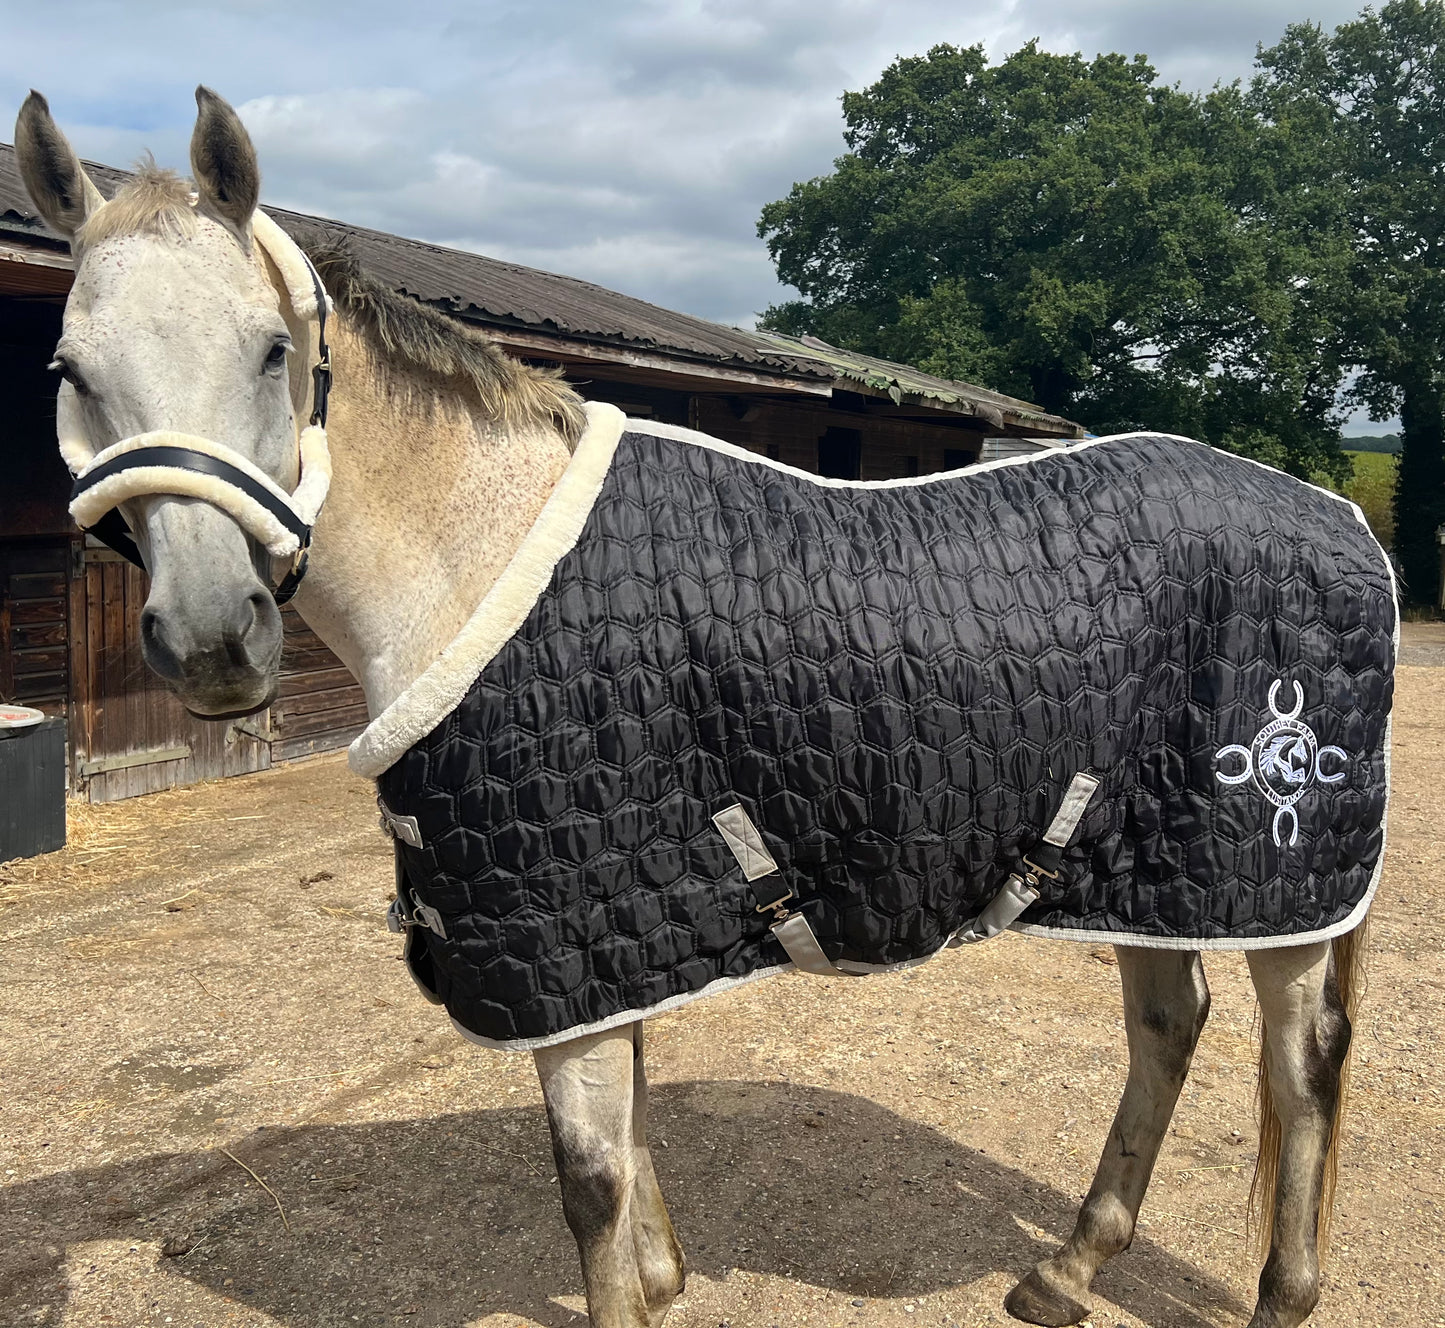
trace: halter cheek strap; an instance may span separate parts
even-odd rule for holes
[[[61,451],[76,476],[69,509],[77,524],[137,566],[145,568],[132,534],[119,511],[120,503],[141,495],[169,494],[199,499],[228,513],[275,558],[291,558],[289,570],[272,593],[278,606],[292,599],[306,572],[312,530],[329,488],[331,469],[325,429],[332,372],[326,333],[327,297],[318,274],[298,246],[263,213],[255,213],[254,236],[281,273],[296,312],[318,324],[318,359],[311,372],[312,406],[309,423],[299,436],[299,480],[290,495],[244,456],[227,446],[196,436],[161,430],[124,439],[92,456],[85,441],[70,434],[65,424],[75,413],[62,408]]]

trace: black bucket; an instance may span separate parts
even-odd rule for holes
[[[19,858],[31,857],[60,849],[66,843],[66,789],[65,722],[62,718],[47,718],[35,724],[13,728],[0,726],[0,863]]]

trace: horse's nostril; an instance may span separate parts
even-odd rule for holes
[[[143,653],[151,668],[160,676],[174,679],[181,675],[181,664],[165,633],[162,615],[154,609],[148,607],[143,610],[140,623]]]
[[[231,625],[224,631],[223,636],[227,651],[235,663],[250,666],[256,666],[268,652],[271,645],[273,619],[280,619],[269,594],[259,590],[249,595],[241,604]]]

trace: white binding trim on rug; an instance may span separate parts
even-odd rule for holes
[[[693,1002],[788,971],[798,971],[790,960],[780,964],[763,967],[742,975],[717,979],[696,991],[677,995],[651,1006],[625,1010],[601,1020],[542,1037],[507,1040],[490,1039],[468,1029],[452,1017],[453,1028],[469,1042],[502,1051],[531,1051],[559,1044],[674,1011]],[[974,920],[970,920],[932,952],[915,958],[891,964],[872,964],[844,959],[836,962],[838,976],[863,977],[886,974],[915,968],[930,962],[945,950],[956,947],[954,937],[967,930]]]
[[[532,527],[466,624],[435,661],[352,742],[347,760],[355,774],[377,778],[459,704],[486,665],[519,628],[550,582],[557,564],[575,545],[599,495],[627,421],[620,410],[607,403],[585,403],[587,424],[567,467]]]
[[[1101,445],[1157,436],[1209,448],[1198,440],[1151,430],[1080,440],[1063,447],[971,465],[952,471],[880,481],[850,481],[818,476],[678,425],[624,418],[614,407],[587,403],[588,427],[569,467],[538,520],[488,596],[444,654],[351,745],[350,765],[359,775],[378,776],[414,742],[427,734],[462,698],[484,666],[519,627],[546,586],[559,559],[574,546],[596,500],[623,431],[646,434],[699,446],[825,487],[868,490],[910,487],[975,475],[1011,466],[1037,464]],[[1390,791],[1393,710],[1387,721],[1383,751],[1386,788],[1381,850],[1364,897],[1346,918],[1326,928],[1304,934],[1235,939],[1196,939],[1015,924],[1009,929],[1028,937],[1187,951],[1245,951],[1301,946],[1331,940],[1355,929],[1363,921],[1373,901],[1384,868]],[[794,968],[790,962],[711,982],[701,989],[548,1036],[510,1040],[488,1039],[451,1020],[456,1031],[469,1042],[499,1050],[531,1052],[653,1017]],[[1392,642],[1398,660],[1400,626],[1397,585],[1393,567],[1355,502],[1320,486],[1289,477],[1346,505],[1374,541],[1389,578],[1396,616]],[[572,474],[585,445],[606,422],[605,456],[585,460],[586,477],[552,513],[552,503]],[[950,946],[953,936],[932,953],[893,965],[873,965],[841,959],[837,966],[850,977],[881,974],[924,965]],[[385,741],[380,731],[370,744],[366,739],[406,701]],[[503,606],[490,604],[504,579],[510,582],[502,597],[509,616],[499,619]],[[536,535],[541,545],[522,568],[517,563]],[[1248,457],[1239,458],[1279,475],[1285,473]],[[423,692],[417,689],[435,674],[435,683]]]
[[[1014,925],[1007,929],[1030,939],[1049,939],[1140,948],[1192,951],[1238,952],[1303,946],[1328,941],[1354,930],[1362,923],[1371,904],[1384,866],[1384,844],[1365,897],[1347,918],[1327,928],[1304,934],[1236,940],[1196,940],[1174,937],[1152,937],[1131,933]],[[464,1040],[487,1048],[504,1051],[527,1052],[550,1047],[676,1011],[693,1002],[715,996],[759,980],[796,969],[792,962],[763,967],[740,976],[717,979],[697,991],[670,997],[655,1005],[624,1010],[604,1019],[541,1037],[499,1040],[476,1034],[449,1015],[453,1028]],[[871,964],[849,960],[835,961],[840,973],[831,979],[882,975],[916,968],[931,962],[947,949],[972,950],[974,945],[953,945],[954,937],[967,930],[971,923],[965,924],[943,944],[928,954],[893,964]],[[1387,736],[1385,754],[1387,777],[1389,766],[1389,741]],[[437,1003],[422,986],[431,1003]]]
[[[695,992],[683,993],[648,1007],[623,1011],[599,1021],[575,1027],[556,1034],[539,1037],[504,1040],[491,1039],[471,1031],[454,1018],[449,1019],[455,1031],[467,1041],[492,1049],[507,1051],[533,1051],[592,1035],[673,1011],[694,1001],[717,995],[791,969],[792,963],[756,969],[744,975],[717,979]]]
[[[861,490],[880,490],[922,486],[1011,466],[1031,464],[1070,455],[1105,443],[1140,437],[1168,437],[1202,446],[1209,446],[1181,436],[1141,432],[1069,441],[1067,446],[1050,448],[1033,453],[976,463],[956,469],[917,476],[880,480],[847,480],[822,476],[760,455],[745,448],[679,425],[636,419],[627,419],[627,432],[658,436],[698,446],[795,477],[820,487]]]

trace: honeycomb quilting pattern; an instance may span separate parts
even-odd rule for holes
[[[786,960],[710,817],[736,801],[753,817],[828,956],[884,966],[928,956],[978,913],[1041,835],[1075,771],[1102,777],[1059,879],[1020,921],[1081,936],[1237,947],[1342,923],[1366,898],[1382,848],[1396,613],[1391,577],[1379,547],[1346,504],[1284,475],[1186,440],[1136,435],[940,481],[883,488],[836,488],[691,442],[627,432],[583,529],[523,624],[482,671],[462,703],[378,779],[391,811],[418,818],[425,847],[397,846],[412,890],[444,918],[445,938],[419,928],[439,996],[461,1026],[491,1041],[544,1038],[661,1004]],[[1297,801],[1298,843],[1276,846],[1264,795],[1218,781],[1220,748],[1250,742],[1272,715],[1265,699],[1275,680],[1297,683],[1317,742],[1346,752],[1343,779],[1314,785]]]

